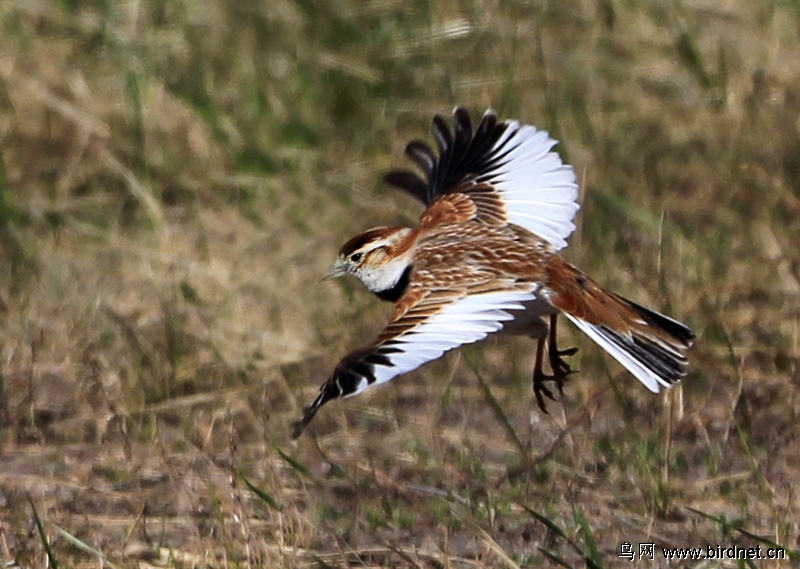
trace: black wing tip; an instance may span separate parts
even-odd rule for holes
[[[472,133],[472,122],[470,114],[467,108],[458,105],[453,112],[453,122],[457,132],[460,130],[467,132],[471,135]]]
[[[452,114],[453,115],[454,123],[471,123],[471,115],[469,109],[465,106],[459,105],[454,108]],[[497,120],[497,113],[489,106],[484,112],[481,122],[488,120]]]
[[[427,203],[428,185],[416,174],[408,170],[400,169],[396,169],[385,173],[382,178],[383,182],[391,186],[402,190],[406,192],[423,203]]]
[[[317,410],[312,407],[304,408],[304,416],[298,421],[291,422],[291,439],[294,440],[298,439],[316,414]]]
[[[338,396],[331,393],[329,387],[330,382],[326,382],[321,388],[321,392],[310,406],[303,408],[303,417],[299,420],[291,423],[291,436],[292,440],[297,440],[313,419],[321,407],[328,401]]]
[[[291,424],[291,438],[295,439],[299,437],[317,413],[321,407],[331,400],[355,394],[364,379],[370,384],[375,383],[374,367],[377,365],[392,366],[391,360],[385,354],[397,351],[387,347],[388,352],[375,351],[372,347],[354,351],[341,360],[327,380],[321,385],[319,393],[311,405],[305,408],[302,419]]]
[[[433,118],[431,124],[432,133],[436,136],[439,131],[443,131],[450,135],[450,129],[449,125],[447,121],[442,115],[437,113]]]
[[[497,113],[491,108],[487,108],[482,117],[481,123],[482,122],[487,121],[496,121],[497,119]]]
[[[405,150],[406,156],[416,165],[420,168],[428,180],[434,175],[437,163],[437,157],[432,148],[423,141],[416,139],[408,143]]]
[[[493,147],[512,122],[507,121],[499,122],[496,113],[490,108],[485,111],[477,128],[473,128],[473,124],[469,110],[463,106],[456,106],[452,113],[452,122],[440,114],[436,114],[431,121],[431,131],[435,140],[438,153],[429,145],[417,139],[408,143],[404,153],[420,170],[424,177],[412,180],[410,176],[399,176],[392,171],[383,179],[389,184],[410,194],[427,206],[431,205],[438,198],[452,190],[465,180],[478,175],[494,165]]]
[[[321,407],[330,400],[340,397],[344,394],[336,378],[336,370],[334,374],[320,387],[320,391],[318,395],[310,406],[304,408],[303,412],[303,416],[300,420],[291,423],[291,437],[293,440],[298,438],[313,419]]]

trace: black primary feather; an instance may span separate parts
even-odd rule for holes
[[[453,113],[453,131],[441,114],[433,118],[431,128],[438,150],[438,156],[430,146],[419,140],[414,140],[406,146],[406,154],[423,173],[425,179],[407,170],[392,170],[383,177],[384,181],[390,185],[405,191],[428,206],[442,196],[452,191],[468,180],[481,181],[480,176],[489,172],[501,164],[508,151],[506,143],[496,147],[498,141],[510,126],[508,122],[497,122],[497,116],[491,111],[487,111],[474,132],[468,111],[462,107],[457,107]]]
[[[386,173],[383,178],[384,182],[392,186],[405,191],[410,194],[424,204],[427,204],[429,200],[428,195],[428,184],[416,174],[408,170],[397,169]]]
[[[393,342],[389,341],[377,346],[354,351],[344,358],[336,367],[325,383],[321,387],[318,395],[310,406],[306,407],[302,419],[292,424],[292,439],[298,438],[322,406],[334,399],[351,395],[357,391],[362,380],[366,380],[369,384],[373,384],[376,380],[375,374],[376,366],[394,367],[390,355],[404,351]]]
[[[448,125],[444,118],[437,114],[432,120],[431,129],[433,135],[436,141],[439,152],[439,158],[433,176],[429,178],[429,184],[431,189],[432,197],[441,193],[440,191],[443,187],[452,162],[454,146],[453,138]]]
[[[434,174],[436,168],[437,158],[435,153],[431,147],[421,140],[413,140],[406,146],[406,154],[423,172],[426,178],[430,179]]]

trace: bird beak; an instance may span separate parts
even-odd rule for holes
[[[331,280],[337,278],[346,274],[346,269],[345,271],[344,265],[340,259],[337,260],[330,268],[326,276],[321,281],[326,281]]]

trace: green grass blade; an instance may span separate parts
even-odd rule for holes
[[[544,516],[525,506],[523,506],[524,509],[547,527],[552,532],[566,541],[567,543],[577,554],[586,559],[586,555],[579,545],[567,535],[565,531],[556,524]]]
[[[560,527],[550,520],[543,515],[528,507],[523,505],[522,508],[544,525],[552,532],[561,538],[569,540],[569,539],[565,533]]]
[[[539,547],[539,551],[549,559],[555,563],[564,567],[568,569],[573,569],[572,565],[571,565],[559,557],[554,553],[546,549]]]
[[[316,484],[322,486],[322,483],[318,481],[312,473],[304,466],[296,460],[289,456],[280,449],[276,447],[276,450],[283,460],[289,464],[294,470],[304,477],[307,478]]]
[[[58,563],[49,541],[47,538],[41,519],[39,517],[33,501],[30,495],[28,495],[28,500],[32,509],[32,513],[35,522],[49,561],[49,564],[52,569],[58,569]]]
[[[712,85],[712,81],[707,71],[701,54],[694,40],[685,26],[681,25],[678,34],[676,41],[676,50],[680,58],[693,74],[704,88],[710,88]]]
[[[584,543],[588,551],[584,556],[587,566],[593,569],[600,569],[603,567],[601,555],[598,549],[597,544],[592,531],[588,523],[584,514],[579,506],[575,505],[573,508],[573,518],[580,528]]]
[[[49,525],[66,540],[76,547],[95,557],[103,563],[111,566],[116,569],[124,569],[123,566],[108,559],[107,556],[100,551],[90,546],[61,528],[53,524]]]
[[[474,365],[470,361],[470,366],[477,377],[485,399],[489,404],[496,418],[501,424],[509,437],[518,448],[522,456],[522,459],[527,462],[529,459],[529,454],[528,450],[519,437],[501,406],[480,374]]]
[[[246,477],[242,477],[242,479],[250,490],[260,498],[264,502],[270,507],[278,511],[282,511],[282,507],[277,501],[264,491],[259,488],[254,484]]]

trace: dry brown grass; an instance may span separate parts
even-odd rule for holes
[[[469,3],[381,2],[99,2],[7,0],[0,5],[0,346],[0,561],[26,566],[101,567],[459,567],[628,566],[616,556],[622,541],[671,547],[776,543],[800,550],[798,419],[800,376],[800,8],[796,2],[639,3],[614,1]],[[404,142],[425,133],[432,112],[447,112],[455,103],[495,110],[551,130],[578,171],[584,192],[582,214],[567,256],[611,288],[690,323],[699,335],[687,381],[664,396],[652,396],[577,333],[562,332],[581,348],[578,374],[549,416],[537,411],[530,392],[531,344],[503,339],[462,350],[367,395],[327,407],[299,443],[289,442],[288,427],[341,354],[381,329],[388,309],[350,282],[319,284],[341,241],[373,224],[414,223],[418,206],[376,184],[380,171],[400,163]],[[46,537],[39,536],[30,504],[34,504]],[[758,561],[737,566],[772,567],[781,563]]]

